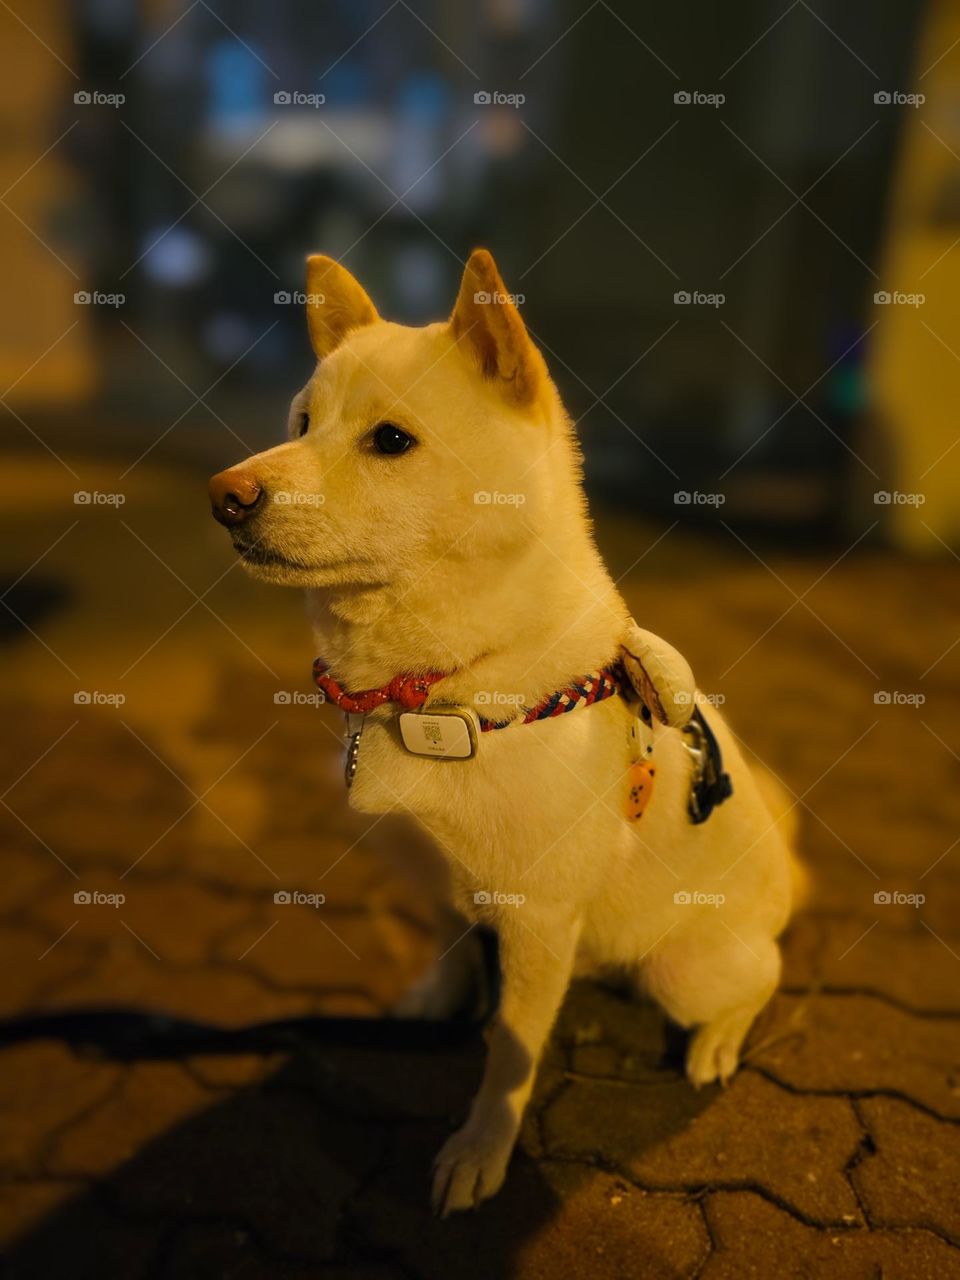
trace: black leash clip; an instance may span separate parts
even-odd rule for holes
[[[688,814],[693,824],[701,824],[709,818],[715,807],[722,803],[733,794],[732,780],[723,769],[722,753],[716,738],[698,707],[681,730],[685,747],[693,762],[693,772],[688,803]]]

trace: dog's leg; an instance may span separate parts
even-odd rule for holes
[[[780,952],[775,940],[760,938],[717,937],[715,929],[700,938],[685,930],[682,938],[673,934],[665,945],[658,949],[641,968],[643,985],[677,1023],[695,1029],[687,1051],[686,1072],[696,1088],[717,1080],[725,1084],[737,1068],[741,1045],[754,1020],[772,996],[780,976]]]
[[[450,1137],[436,1158],[432,1206],[441,1216],[477,1205],[500,1188],[534,1081],[539,1058],[569,983],[579,928],[573,922],[533,918],[521,924],[517,913],[528,909],[522,906],[505,910],[515,913],[498,923],[502,989],[500,1007],[489,1032],[487,1060],[482,1083],[464,1126]]]

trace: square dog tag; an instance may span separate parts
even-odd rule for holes
[[[440,706],[421,712],[402,712],[399,717],[399,727],[403,744],[408,751],[415,755],[451,759],[469,759],[477,752],[479,721],[474,712],[466,707]]]

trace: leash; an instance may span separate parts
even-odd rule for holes
[[[0,1049],[40,1040],[52,1040],[111,1061],[147,1061],[178,1060],[200,1054],[222,1056],[254,1054],[294,1053],[312,1045],[321,1050],[352,1048],[394,1051],[454,1051],[481,1041],[482,1033],[499,1004],[501,979],[496,938],[492,931],[482,926],[474,931],[481,948],[472,986],[462,1007],[443,1020],[382,1015],[367,1017],[311,1015],[270,1020],[233,1027],[143,1009],[101,1006],[27,1013],[0,1020]]]

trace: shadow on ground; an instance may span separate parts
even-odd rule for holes
[[[463,1118],[482,1069],[483,1040],[477,1031],[463,1047],[428,1052],[312,1047],[287,1059],[278,1069],[174,1126],[97,1184],[64,1202],[11,1247],[4,1274],[11,1280],[39,1280],[66,1273],[79,1280],[109,1277],[235,1277],[240,1280],[308,1275],[475,1277],[480,1280],[514,1274],[524,1257],[524,1274],[545,1274],[549,1259],[573,1254],[588,1275],[624,1275],[642,1242],[645,1277],[677,1275],[677,1259],[659,1255],[653,1240],[640,1238],[636,1219],[609,1211],[615,1179],[587,1161],[536,1160],[535,1118],[500,1195],[474,1213],[440,1221],[428,1213],[431,1160],[452,1127]],[[601,1179],[609,1212],[584,1231],[556,1230],[561,1204],[584,1198]],[[708,1104],[708,1095],[685,1090],[685,1105],[667,1118],[667,1127],[682,1128]],[[534,1116],[556,1090],[561,1078],[560,1046],[543,1071]],[[204,1058],[184,1061],[183,1069],[210,1083],[226,1067],[223,1059]],[[568,1026],[569,1043],[593,1034],[578,1014]],[[664,1045],[651,1020],[646,1055],[662,1055]],[[660,1117],[655,1140],[669,1136]]]

